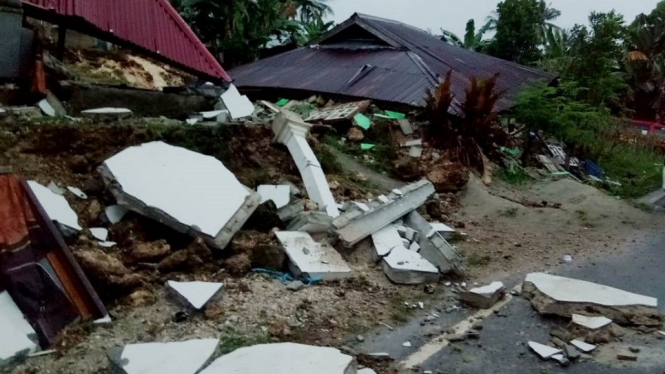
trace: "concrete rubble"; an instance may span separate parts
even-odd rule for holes
[[[532,273],[527,276],[523,286],[523,293],[537,311],[542,314],[557,315],[571,319],[573,314],[584,314],[588,308],[593,308],[594,312],[601,316],[608,318],[619,324],[654,326],[661,326],[661,318],[658,308],[658,302],[656,298],[636,294],[610,287],[594,283],[568,278],[541,273]]]
[[[400,284],[412,284],[435,283],[439,281],[439,272],[437,268],[416,252],[408,250],[401,245],[392,249],[390,253],[382,261],[384,272],[389,279],[395,283]]]
[[[555,355],[562,353],[562,350],[545,345],[535,342],[529,340],[528,346],[537,354],[543,359],[548,359]]]
[[[317,243],[308,233],[280,231],[276,233],[277,238],[284,247],[288,260],[289,269],[294,276],[298,277],[302,275],[314,279],[319,279],[325,281],[346,278],[351,276],[351,270],[342,257],[335,249],[324,243]]]
[[[428,239],[438,233],[439,234],[445,239],[448,240],[452,237],[455,232],[456,231],[452,228],[442,223],[438,222],[431,222],[430,224],[432,228],[432,229],[427,235]]]
[[[13,360],[26,355],[36,347],[36,343],[29,338],[35,335],[35,331],[24,317],[23,314],[16,305],[7,291],[4,291],[0,293],[0,334],[2,341],[0,345],[0,368],[8,364]]]
[[[28,184],[42,206],[52,221],[55,221],[64,226],[72,230],[79,231],[83,229],[78,222],[78,216],[70,206],[65,197],[55,193],[35,181],[28,181]]]
[[[353,357],[342,353],[336,348],[320,347],[291,343],[277,343],[275,344],[264,344],[241,348],[222,356],[214,361],[199,374],[256,374],[269,372],[273,374],[303,374],[307,373],[330,374],[357,374],[357,365]]]
[[[307,142],[306,137],[312,125],[306,123],[296,114],[282,109],[277,115],[272,124],[272,128],[275,135],[275,140],[280,143],[286,145],[296,164],[299,170],[309,197],[318,204],[320,210],[325,211],[330,217],[334,218],[339,216],[339,212],[325,175],[317,158]]]
[[[162,343],[145,343],[131,344],[124,347],[108,349],[107,354],[112,372],[120,374],[196,374],[208,362],[219,344],[219,339],[198,339],[180,342]]]
[[[580,340],[573,340],[569,343],[571,344],[576,348],[583,352],[587,353],[591,352],[596,349],[596,346],[585,342]]]
[[[121,221],[123,217],[127,214],[128,210],[120,205],[113,205],[105,208],[105,214],[106,218],[111,224],[115,224]]]
[[[432,227],[418,212],[414,211],[407,214],[404,218],[405,225],[419,233],[418,242],[420,249],[418,253],[438,268],[440,272],[445,273],[451,272],[459,276],[464,276],[466,270],[464,266],[464,260],[454,247],[439,233],[437,232],[429,237],[426,236],[431,233]]]
[[[179,232],[204,239],[207,244],[214,248],[223,249],[258,206],[260,198],[258,194],[242,185],[230,171],[217,159],[161,142],[152,142],[128,148],[105,161],[98,170],[120,206],[160,222]],[[155,158],[161,162],[155,163]]]
[[[194,282],[186,282],[168,281],[167,285],[185,300],[189,304],[196,309],[201,309],[220,291],[223,286],[223,283],[203,282],[198,281]]]
[[[260,203],[262,204],[267,201],[272,200],[276,205],[277,209],[280,209],[288,205],[290,201],[291,186],[287,185],[261,185],[257,187],[257,191],[261,197]]]
[[[502,282],[494,282],[489,285],[481,287],[478,287],[463,291],[458,293],[458,298],[463,301],[475,307],[482,309],[488,309],[495,305],[505,294],[506,290]]]
[[[595,330],[608,325],[613,321],[608,318],[600,316],[601,317],[590,317],[582,315],[576,314],[572,314],[572,322],[577,325],[582,326],[591,330]]]

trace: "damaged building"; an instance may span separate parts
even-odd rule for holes
[[[463,98],[470,78],[486,79],[498,74],[497,91],[506,93],[496,104],[498,112],[511,108],[513,95],[526,86],[535,82],[552,83],[556,77],[542,71],[453,46],[418,28],[392,20],[356,13],[348,20],[340,24],[320,38],[303,47],[230,70],[238,88],[252,98],[307,97],[314,92],[344,99],[371,99],[376,103],[414,107],[423,107],[425,103],[425,92],[433,88],[448,71],[452,71],[452,92],[455,98]]]

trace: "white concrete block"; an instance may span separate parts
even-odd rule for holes
[[[261,197],[261,204],[267,201],[271,200],[276,203],[277,209],[279,209],[288,205],[290,201],[291,185],[261,185],[257,187],[257,191]]]
[[[504,284],[501,282],[496,281],[498,282],[493,282],[489,285],[481,287],[474,288],[468,291],[485,297],[492,298],[495,294],[503,289],[504,289]]]
[[[89,230],[94,237],[100,241],[105,242],[108,236],[108,230],[105,228],[90,228]]]
[[[27,337],[36,333],[12,299],[8,292],[4,291],[0,293],[0,368],[13,358],[17,356],[26,355],[37,345]]]
[[[416,241],[412,242],[408,248],[409,250],[417,252],[419,251],[421,247],[420,246]]]
[[[531,341],[527,343],[531,349],[535,352],[543,359],[547,359],[555,355],[563,352],[559,349],[555,348],[535,342]]]
[[[276,233],[278,239],[284,247],[289,260],[290,270],[297,276],[302,273],[308,275],[312,278],[319,278],[325,281],[346,278],[351,276],[351,270],[342,257],[336,250],[328,245],[323,245],[315,241],[308,233],[281,231]]]
[[[38,102],[38,107],[41,109],[43,113],[50,117],[54,117],[56,116],[56,112],[52,105],[46,100],[48,99],[42,99],[42,100]]]
[[[580,340],[574,340],[570,342],[570,343],[577,348],[583,352],[587,353],[591,352],[596,349],[596,346],[585,342]]]
[[[419,158],[422,156],[423,148],[420,146],[414,146],[409,148],[409,155],[410,157]]]
[[[125,108],[121,108],[103,107],[105,108],[100,108],[85,110],[80,113],[89,115],[94,114],[115,114],[113,115],[120,114],[130,114],[133,112],[129,109]]]
[[[409,140],[403,143],[402,146],[405,147],[422,146],[422,139],[415,139],[413,140]]]
[[[111,364],[125,374],[196,374],[214,353],[219,343],[219,339],[198,339],[180,342],[160,343],[147,343],[131,344],[121,348],[109,350],[108,355]]]
[[[384,195],[381,195],[377,197],[378,200],[383,203],[387,203],[391,201],[388,197]]]
[[[412,241],[415,239],[416,231],[412,229],[407,227],[406,229],[405,236],[404,236],[406,240]]]
[[[412,284],[433,283],[438,281],[439,277],[438,269],[416,252],[407,249],[401,246],[393,248],[390,254],[383,259],[383,266],[384,272],[388,277],[392,281],[399,284]]]
[[[251,346],[238,349],[217,359],[199,374],[310,374],[314,373],[321,374],[356,374],[356,364],[353,357],[342,353],[334,348],[310,346],[292,343],[276,343]]]
[[[445,239],[449,239],[451,236],[455,231],[454,229],[442,223],[436,222],[431,222],[430,224],[432,228],[428,234],[427,233],[427,238],[431,238],[435,233],[438,233],[442,235]]]
[[[241,95],[235,85],[231,84],[229,88],[221,95],[221,99],[231,115],[231,118],[234,119],[251,116],[253,113],[255,108],[251,101],[244,95]]]
[[[78,216],[70,206],[66,199],[62,196],[54,193],[49,189],[34,181],[28,181],[28,184],[42,206],[48,215],[50,219],[70,228],[80,231],[82,228],[78,222]]]
[[[360,202],[354,202],[354,206],[355,205],[361,210],[366,213],[370,212],[371,210],[367,204]]]
[[[111,224],[115,224],[121,221],[123,217],[127,214],[128,210],[125,208],[119,205],[113,205],[105,208],[105,213],[108,220]]]
[[[572,314],[572,322],[576,324],[587,328],[593,330],[609,325],[613,321],[610,319],[602,316],[596,317],[592,317],[576,314]]]
[[[559,302],[590,303],[609,307],[618,306],[640,305],[652,307],[657,307],[658,303],[656,298],[635,294],[607,286],[580,280],[573,279],[541,273],[532,273],[528,274],[525,281],[533,284],[540,291],[549,297]]]
[[[377,261],[382,258],[389,254],[392,249],[399,246],[402,246],[402,239],[399,234],[397,230],[397,226],[393,225],[389,225],[382,229],[372,235],[372,240],[374,245],[375,251],[375,260]]]
[[[104,164],[112,174],[113,178],[120,184],[124,193],[143,202],[146,206],[162,211],[185,226],[196,227],[196,231],[215,237],[244,204],[250,193],[218,159],[161,142],[152,142],[128,148],[106,160]]]
[[[201,309],[213,296],[219,292],[223,285],[222,283],[204,282],[187,282],[167,281],[168,286],[178,293],[185,299],[196,309]]]

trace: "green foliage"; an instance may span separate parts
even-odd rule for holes
[[[466,31],[464,36],[464,40],[462,40],[455,34],[449,31],[441,29],[442,36],[441,34],[440,39],[452,45],[478,52],[480,52],[487,48],[489,40],[484,40],[484,36],[488,31],[493,30],[495,23],[496,22],[490,19],[483,27],[476,31],[475,24],[475,20],[471,19],[466,23]]]
[[[548,22],[557,18],[561,13],[557,10],[549,8],[543,0],[505,0],[498,4],[497,10],[498,18],[496,22],[496,34],[494,39],[488,47],[489,54],[508,60],[528,65],[537,62],[541,56],[539,46],[544,43],[545,31],[548,27],[555,27]]]
[[[517,186],[521,186],[526,184],[532,181],[532,178],[525,172],[521,169],[517,169],[513,171],[506,169],[501,169],[497,174],[498,178],[506,183]]]

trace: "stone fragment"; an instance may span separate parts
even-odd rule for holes
[[[171,246],[164,240],[161,240],[153,242],[141,242],[134,244],[127,256],[134,262],[157,262],[171,254]]]
[[[196,309],[200,309],[204,307],[206,303],[220,291],[223,285],[222,283],[204,282],[186,282],[168,281],[167,283],[169,287],[175,291],[187,301],[190,305]]]
[[[625,353],[621,353],[617,354],[617,359],[621,361],[633,361],[633,362],[638,360],[638,356],[632,353],[624,352]]]
[[[570,343],[575,347],[583,352],[587,353],[591,352],[596,349],[596,346],[585,342],[580,340],[572,340]]]
[[[489,285],[482,287],[474,288],[470,290],[464,290],[457,295],[459,299],[475,307],[482,309],[489,309],[501,299],[505,293],[505,288],[502,282],[494,282]]]
[[[570,345],[565,345],[563,349],[566,356],[569,360],[574,361],[580,358],[581,354],[574,346]]]
[[[196,374],[212,356],[219,343],[219,339],[198,339],[180,342],[160,343],[144,343],[132,344],[119,348],[111,348],[106,352],[111,366],[117,373],[128,374]]]
[[[293,281],[289,283],[286,285],[286,289],[292,291],[296,292],[302,290],[305,286],[306,285],[302,282],[297,280],[298,281]]]
[[[555,348],[535,342],[531,341],[528,342],[528,346],[543,359],[548,359],[555,355],[563,352],[559,349]]]
[[[70,206],[66,199],[62,196],[54,193],[49,189],[34,181],[28,181],[28,184],[42,206],[48,215],[50,219],[73,230],[79,231],[83,229],[78,222],[78,216]]]
[[[572,314],[572,321],[573,323],[589,329],[591,330],[595,330],[608,325],[613,321],[608,318],[600,316],[598,317],[592,317],[576,314]]]
[[[301,232],[294,232],[280,231],[275,234],[283,246],[289,261],[289,270],[296,276],[305,275],[311,278],[317,278],[323,280],[330,280],[346,278],[351,276],[351,270],[342,257],[335,249],[326,244],[316,243],[309,234]]]
[[[570,365],[570,362],[567,357],[566,358],[564,354],[556,354],[551,356],[551,359],[558,362],[562,367],[566,367]]]
[[[384,272],[388,277],[392,281],[399,284],[412,284],[435,283],[439,280],[439,273],[437,268],[425,259],[418,253],[407,249],[401,246],[392,249],[389,255],[383,258],[382,264]]]
[[[240,348],[217,359],[199,374],[237,374],[266,373],[268,364],[270,374],[316,373],[321,374],[356,374],[357,366],[353,357],[342,353],[336,348],[320,347],[291,343],[277,343],[275,344],[263,344]]]

